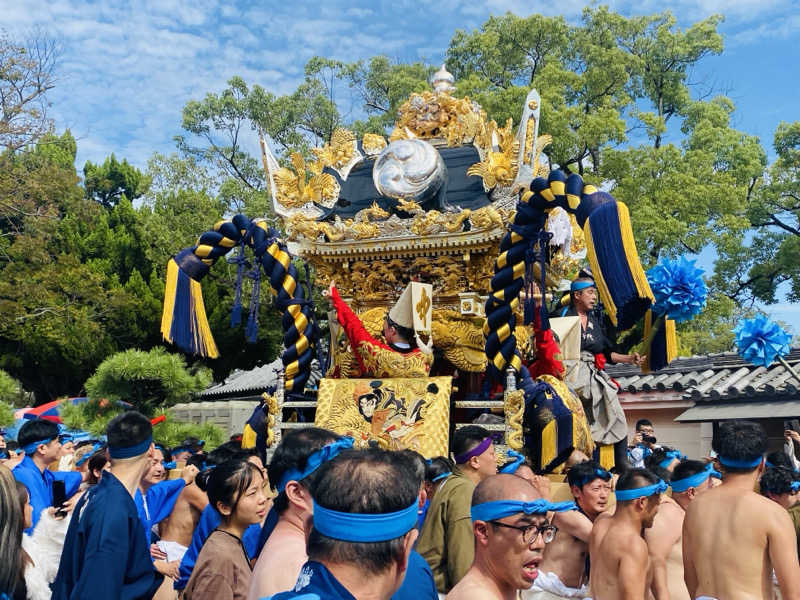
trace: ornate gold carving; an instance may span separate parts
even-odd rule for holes
[[[274,396],[270,395],[265,392],[262,395],[266,408],[267,416],[267,434],[266,447],[271,447],[275,439],[275,423],[279,408],[276,400]]]
[[[366,133],[362,139],[362,147],[365,153],[369,156],[374,156],[379,154],[387,146],[387,142],[383,136],[370,133]]]
[[[322,172],[322,166],[317,162],[312,162],[307,165],[303,157],[298,153],[293,153],[290,158],[295,171],[284,167],[279,169],[274,176],[277,192],[277,201],[288,208],[299,208],[310,202],[316,202],[330,207],[337,200],[340,189],[338,182],[332,175]],[[306,173],[310,173],[310,179]]]
[[[475,228],[482,229],[486,229],[494,227],[505,227],[504,211],[491,205],[487,205],[475,211],[473,211],[470,217],[470,221]]]
[[[425,212],[417,202],[413,200],[405,199],[399,199],[396,206],[398,210],[414,215],[421,214]]]
[[[512,184],[518,172],[518,162],[517,157],[519,150],[519,144],[512,129],[513,120],[509,118],[504,128],[498,128],[494,120],[489,123],[484,141],[484,146],[487,150],[484,160],[469,167],[466,175],[476,175],[481,177],[487,190],[498,186],[508,186]]]
[[[338,128],[333,133],[330,142],[321,148],[311,149],[323,167],[331,167],[338,170],[342,168],[352,160],[356,151],[356,137],[354,133],[346,129]]]
[[[469,142],[485,132],[485,112],[476,104],[465,98],[457,99],[444,92],[427,92],[415,93],[400,107],[395,129],[390,136],[390,140],[418,137],[424,139],[443,138],[450,147]]]
[[[369,208],[359,211],[355,216],[355,222],[368,222],[374,220],[383,220],[388,218],[390,214],[379,206],[376,201]]]
[[[507,431],[506,436],[506,444],[512,449],[516,451],[521,451],[524,445],[523,438],[524,394],[523,390],[517,390],[506,393],[504,399],[504,411]]]
[[[535,152],[533,164],[533,169],[534,177],[547,177],[549,173],[549,169],[546,164],[541,162],[541,156],[544,148],[548,146],[552,141],[552,136],[548,134],[542,135],[537,138],[535,146]]]

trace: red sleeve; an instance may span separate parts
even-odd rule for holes
[[[557,357],[560,353],[560,349],[554,338],[552,330],[550,328],[543,330],[541,326],[541,317],[537,309],[534,322],[536,353],[536,357],[529,368],[529,372],[534,379],[542,375],[551,375],[561,380],[564,376],[564,368],[563,364]]]
[[[333,287],[330,296],[337,314],[338,320],[344,329],[353,349],[357,348],[360,342],[365,341],[386,350],[392,350],[389,346],[375,339],[364,327],[360,319],[340,297],[335,287]]]
[[[330,297],[336,310],[338,320],[344,329],[362,373],[371,377],[428,377],[434,355],[424,353],[417,348],[405,353],[399,352],[372,337],[364,327],[361,321],[341,298],[336,289],[332,288]]]

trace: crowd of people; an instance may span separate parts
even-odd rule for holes
[[[430,600],[595,598],[614,599],[800,598],[797,530],[800,525],[800,477],[792,456],[783,451],[768,453],[766,434],[758,424],[741,420],[722,423],[713,441],[714,457],[696,461],[656,444],[652,423],[640,421],[629,448],[629,460],[610,471],[584,456],[570,457],[564,476],[537,475],[521,454],[509,452],[500,468],[491,432],[475,424],[457,429],[452,440],[452,457],[424,458],[411,450],[353,449],[353,439],[313,427],[292,430],[281,439],[266,468],[254,450],[244,450],[236,439],[206,453],[197,439],[170,450],[154,442],[151,422],[138,412],[127,412],[111,420],[104,440],[62,445],[57,424],[31,419],[20,429],[16,445],[22,453],[8,452],[0,469],[0,590],[7,599],[182,598],[191,600],[324,598]]]

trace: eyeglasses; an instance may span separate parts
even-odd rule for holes
[[[541,526],[536,525],[518,526],[511,525],[496,521],[490,521],[493,525],[518,530],[522,532],[522,538],[524,543],[528,545],[533,544],[540,534],[545,544],[547,544],[553,541],[558,530],[556,526],[549,524]]]

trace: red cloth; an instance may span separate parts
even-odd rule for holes
[[[595,366],[600,370],[604,370],[606,366],[607,361],[605,355],[600,353],[594,355],[595,359]]]
[[[551,329],[542,330],[541,325],[541,315],[537,309],[534,320],[534,333],[536,348],[536,356],[534,361],[529,367],[529,372],[534,379],[542,375],[550,375],[563,380],[565,370],[563,364],[557,357],[561,353],[560,348],[555,340]]]
[[[330,297],[336,311],[338,320],[344,329],[363,375],[373,377],[428,377],[432,361],[432,355],[424,353],[417,348],[405,353],[399,352],[370,335],[359,318],[341,298],[333,286]]]

